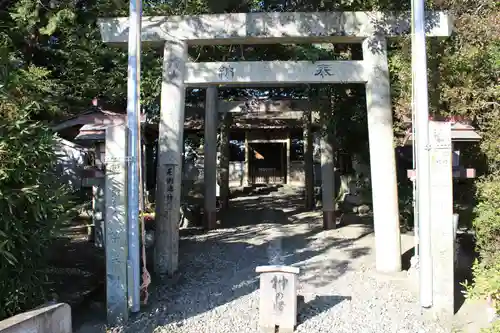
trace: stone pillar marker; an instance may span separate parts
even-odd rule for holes
[[[376,269],[381,272],[396,272],[401,271],[401,245],[396,170],[390,88],[386,41],[384,37],[374,36],[363,41],[362,45],[365,70],[367,74],[366,95],[369,142],[372,194],[376,250]]]
[[[218,92],[216,86],[211,86],[206,89],[206,99],[204,133],[204,187],[205,191],[204,196],[204,214],[206,226],[209,230],[217,228],[216,207],[216,193],[217,171],[217,110]]]
[[[187,57],[187,45],[184,41],[170,40],[165,43],[164,51],[159,132],[157,178],[155,247],[154,260],[155,272],[160,275],[172,274],[178,269],[178,252],[179,240],[178,225],[180,217],[180,207],[183,141],[185,94],[184,80],[185,70],[185,64]]]
[[[431,189],[433,196],[431,203],[432,252],[433,264],[433,303],[432,310],[435,315],[446,323],[450,323],[454,314],[454,255],[455,229],[453,221],[453,191],[451,126],[449,122],[429,121],[430,171]]]
[[[230,145],[230,129],[232,121],[232,117],[230,112],[226,112],[223,116],[223,120],[221,125],[220,134],[220,166],[220,195],[223,206],[226,209],[229,205],[229,201],[230,189],[229,185],[230,175]]]
[[[333,141],[326,128],[326,124],[329,119],[323,110],[322,114],[323,132],[320,138],[321,184],[323,219],[323,229],[336,229],[335,206],[335,187],[334,182],[335,178],[334,169],[334,148],[332,142]]]
[[[311,127],[311,111],[306,111],[304,115],[304,130],[303,134],[304,148],[304,156],[305,192],[305,209],[313,209],[314,203],[314,184],[313,145],[313,141]]]
[[[106,258],[106,274],[107,316],[108,324],[113,325],[120,325],[127,321],[128,317],[128,301],[127,272],[128,242],[127,225],[126,196],[127,189],[126,182],[126,128],[124,123],[123,125],[111,126],[106,129],[106,136],[105,157],[106,161],[105,182],[106,217],[105,226],[106,244],[105,248]]]
[[[256,268],[256,272],[260,274],[260,288],[259,292],[260,296],[259,305],[259,325],[262,333],[275,333],[275,327],[279,326],[279,333],[292,333],[297,323],[297,293],[299,268],[290,266],[260,266]]]

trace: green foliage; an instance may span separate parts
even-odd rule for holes
[[[6,29],[0,32],[0,282],[0,319],[36,306],[43,302],[46,277],[45,273],[48,247],[54,234],[70,211],[67,192],[59,183],[55,174],[54,134],[43,124],[32,119],[49,119],[59,110],[58,99],[59,86],[49,67],[37,65],[22,52],[27,49],[20,39],[17,31],[11,25],[12,30]],[[18,2],[11,7],[10,18],[23,25],[22,29],[27,33],[32,33],[39,21],[40,8],[34,2],[25,0]],[[7,24],[9,20],[1,21]]]
[[[480,333],[500,333],[500,320],[498,320],[494,322],[491,327],[487,328],[483,328]]]
[[[478,194],[479,203],[476,208],[476,213],[477,217],[474,221],[474,225],[476,229],[477,245],[480,250],[484,252],[484,254],[482,254],[483,260],[486,264],[493,264],[495,260],[491,260],[499,255],[500,255],[500,174],[496,174],[484,178],[481,182],[478,183]]]
[[[46,267],[47,250],[54,234],[58,229],[68,211],[68,199],[66,189],[60,185],[53,171],[55,166],[56,159],[53,151],[54,137],[50,130],[41,124],[28,120],[25,114],[20,114],[17,118],[0,122],[0,281],[0,319],[39,304],[43,301],[46,277],[43,271]]]
[[[472,298],[485,298],[489,296],[494,299],[496,308],[500,313],[500,174],[495,174],[484,178],[478,184],[477,194],[479,203],[475,211],[476,217],[473,223],[476,232],[477,248],[480,254],[480,260],[476,261],[473,266],[474,280],[474,284],[468,287],[468,296]]]
[[[498,1],[482,0],[473,8],[465,1],[454,1],[454,13],[457,17],[456,24],[457,32],[450,41],[443,45],[442,59],[439,68],[441,78],[440,83],[440,105],[447,107],[450,113],[464,115],[474,119],[482,136],[481,149],[486,165],[475,165],[476,169],[484,170],[487,174],[476,182],[477,191],[476,198],[477,203],[473,224],[476,234],[476,243],[480,259],[473,264],[473,283],[467,286],[468,297],[485,299],[490,296],[496,309],[500,314],[500,138],[498,134],[500,130],[500,87],[498,83],[500,71],[500,28],[498,22]],[[500,324],[498,322],[486,332],[500,332]]]
[[[408,230],[412,230],[414,226],[414,219],[413,192],[413,186],[411,182],[406,180],[398,182],[398,195],[399,199],[398,202],[400,217],[400,224],[402,228]]]

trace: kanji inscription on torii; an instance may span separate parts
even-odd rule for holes
[[[326,76],[333,76],[333,74],[331,71],[332,69],[330,65],[324,64],[318,64],[315,70],[314,75],[315,76],[319,76],[322,78],[324,78]]]
[[[166,71],[167,77],[170,80],[174,80],[178,79],[181,75],[181,71],[182,61],[179,57],[172,55],[170,55],[168,59],[169,59]]]
[[[235,70],[232,66],[228,65],[223,65],[219,67],[218,71],[218,75],[220,80],[231,80],[234,78]]]

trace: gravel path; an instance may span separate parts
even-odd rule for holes
[[[249,198],[233,201],[233,208],[224,219],[226,225],[229,217],[233,223],[232,227],[219,229],[206,234],[182,237],[180,248],[180,270],[177,280],[170,286],[157,287],[154,296],[155,300],[150,312],[144,313],[133,321],[127,332],[230,333],[258,332],[258,278],[254,271],[256,266],[279,262],[301,268],[299,294],[304,296],[305,304],[299,315],[299,323],[296,332],[395,333],[445,332],[433,322],[424,322],[420,314],[415,291],[410,290],[408,279],[402,274],[391,276],[377,274],[374,269],[373,232],[367,223],[351,224],[336,230],[322,231],[321,226],[321,215],[317,212],[300,214],[295,212],[298,197],[291,193],[281,191],[258,198]],[[411,247],[411,239],[402,237],[403,246]]]

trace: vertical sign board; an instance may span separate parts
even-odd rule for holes
[[[166,167],[166,175],[167,173],[166,182],[166,212],[169,218],[170,216],[171,218],[172,208],[173,210],[174,188],[174,187],[175,165],[171,164],[167,164]]]
[[[106,211],[105,217],[106,239],[106,245],[105,249],[106,257],[106,280],[107,312],[108,324],[113,325],[120,325],[128,320],[127,266],[128,244],[126,205],[126,129],[125,125],[117,125],[106,128],[106,145],[105,150],[106,154],[105,189]]]
[[[180,199],[175,196],[180,195],[180,189],[176,187],[180,186],[176,180],[180,180],[183,175],[180,175],[181,169],[178,165],[171,163],[163,165],[165,172],[165,177],[159,186],[163,186],[166,188],[160,192],[164,197],[157,196],[156,201],[162,200],[163,204],[162,209],[158,214],[162,214],[161,220],[169,222],[157,224],[156,231],[159,235],[166,235],[167,238],[159,236],[155,240],[155,255],[158,259],[158,264],[162,267],[167,267],[164,273],[172,274],[176,271],[178,254],[178,239],[179,235],[178,228],[180,217],[180,209],[174,210],[174,204]],[[158,247],[167,249],[167,256],[161,255],[164,253],[156,253]]]
[[[429,126],[430,160],[431,220],[433,275],[433,313],[447,322],[451,319],[454,313],[454,242],[453,209],[452,158],[451,125],[449,122],[430,121]]]

